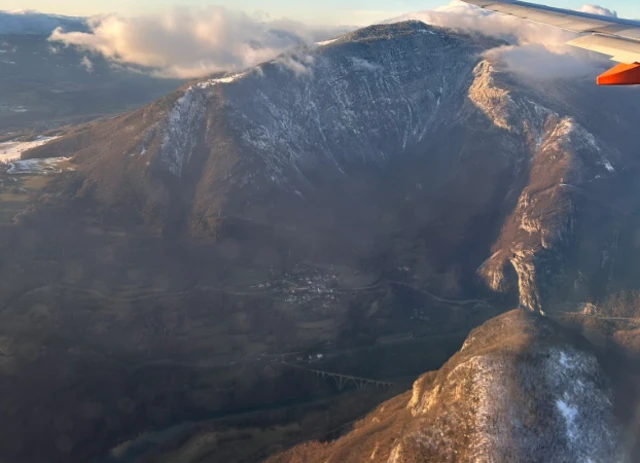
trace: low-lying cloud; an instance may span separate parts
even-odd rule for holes
[[[155,69],[157,74],[168,77],[191,78],[222,71],[237,71],[273,58],[284,51],[300,45],[326,39],[342,31],[335,29],[312,28],[296,22],[287,20],[268,20],[217,6],[203,7],[177,7],[163,14],[129,17],[108,15],[89,18],[87,32],[70,32],[58,27],[51,35],[50,40],[100,53],[109,59],[124,64],[134,64]]]
[[[116,64],[143,66],[158,76],[185,78],[200,77],[222,71],[236,72],[274,58],[287,50],[335,37],[351,28],[315,28],[290,20],[255,16],[218,6],[202,7],[178,7],[163,13],[131,17],[116,15],[103,15],[87,19],[84,30],[58,25],[49,37],[52,42],[73,46],[102,55]],[[569,77],[592,74],[595,67],[600,66],[606,58],[565,45],[576,35],[568,32],[480,9],[457,0],[453,0],[448,5],[431,10],[404,15],[388,22],[415,19],[430,24],[457,30],[478,32],[503,39],[509,45],[487,52],[493,56],[499,58],[512,70],[540,78]],[[308,71],[308,63],[293,56],[280,56],[277,61],[301,74]],[[588,13],[616,16],[615,11],[592,5],[585,5],[580,10]]]
[[[607,58],[567,45],[566,42],[576,37],[576,34],[551,27],[522,20],[518,18],[481,9],[457,0],[453,0],[447,5],[433,10],[413,13],[394,19],[393,22],[411,19],[419,20],[432,25],[449,28],[456,30],[477,32],[505,40],[509,45],[491,50],[487,54],[503,61],[510,70],[538,78],[574,77],[593,74],[594,68],[601,67]],[[588,13],[616,17],[615,11],[592,5],[585,5],[579,10]]]

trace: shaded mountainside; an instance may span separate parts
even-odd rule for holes
[[[365,418],[357,423],[349,434],[331,443],[309,443],[267,460],[271,463],[316,462],[359,462],[364,461],[398,463],[434,461],[445,462],[515,461],[520,462],[621,462],[623,449],[619,425],[614,418],[612,394],[609,381],[595,357],[583,343],[573,341],[559,326],[545,318],[518,309],[497,317],[472,331],[461,349],[438,371],[425,374],[415,382],[411,391],[382,404]]]

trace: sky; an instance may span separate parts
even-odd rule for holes
[[[430,9],[447,3],[447,0],[265,0],[143,0],[60,0],[53,2],[49,0],[3,0],[0,8],[6,10],[36,10],[48,13],[85,16],[113,12],[125,15],[132,15],[154,13],[169,9],[177,4],[199,6],[218,5],[252,14],[259,14],[272,19],[284,17],[309,24],[326,25],[366,25],[413,11]],[[547,0],[543,2],[536,0],[536,2],[566,8],[577,8],[586,3],[595,3],[617,11],[620,17],[640,18],[640,0],[597,0],[593,2],[582,0]]]

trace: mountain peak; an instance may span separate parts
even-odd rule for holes
[[[397,38],[417,34],[437,34],[437,29],[420,21],[414,20],[407,20],[407,21],[385,24],[372,25],[355,31],[345,35],[344,40],[355,42],[382,39]]]

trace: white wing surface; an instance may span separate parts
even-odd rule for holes
[[[592,14],[514,0],[462,0],[468,3],[486,9],[574,32],[582,35],[568,42],[570,45],[597,52],[609,56],[612,60],[623,64],[612,69],[598,78],[598,84],[611,85],[640,84],[640,22],[632,20]]]

